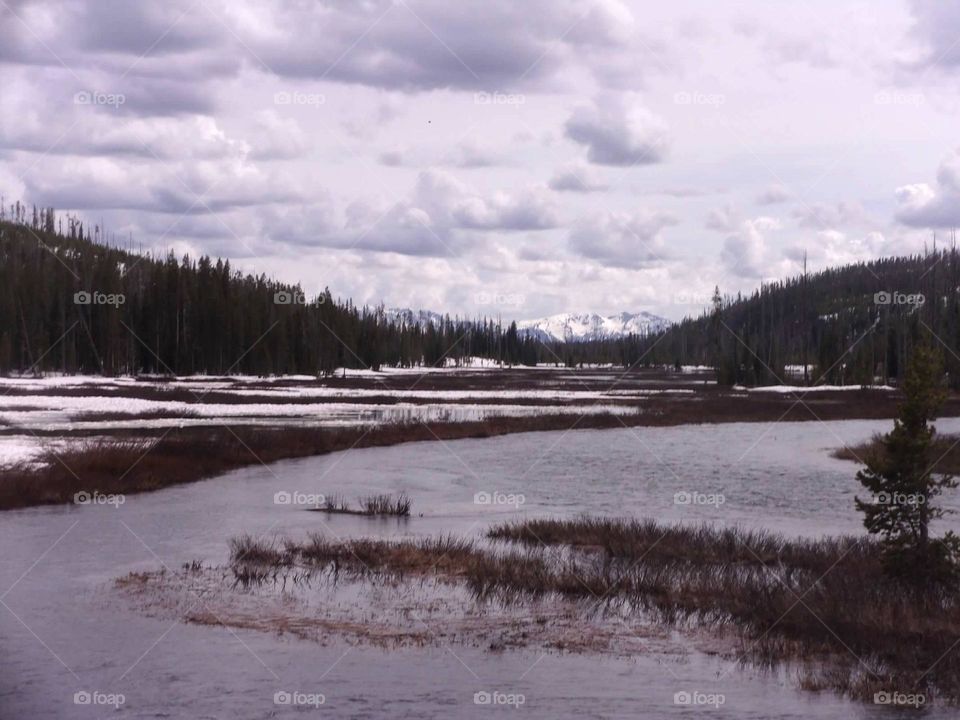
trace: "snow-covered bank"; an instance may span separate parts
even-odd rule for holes
[[[781,393],[798,394],[802,395],[811,392],[857,391],[864,390],[891,391],[896,389],[887,385],[869,385],[865,386],[861,385],[825,385],[805,386],[777,385],[753,387],[738,386],[732,388],[737,391]]]

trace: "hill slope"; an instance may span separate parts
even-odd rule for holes
[[[71,222],[69,235],[54,233],[53,211],[42,211],[39,224],[0,222],[0,373],[43,371],[100,373],[323,374],[340,367],[369,368],[457,363],[471,356],[501,359],[507,364],[550,364],[613,363],[629,368],[645,365],[712,365],[722,383],[767,384],[784,382],[786,365],[812,365],[810,382],[853,384],[898,379],[912,344],[928,341],[943,349],[952,383],[960,386],[960,253],[954,250],[857,264],[765,285],[748,297],[724,298],[713,312],[660,329],[659,319],[642,313],[604,318],[568,315],[500,328],[492,319],[462,320],[431,314],[427,323],[417,314],[389,313],[380,308],[357,308],[348,300],[337,300],[328,292],[306,299],[299,287],[235,271],[228,261],[139,255],[92,242]],[[562,343],[553,338],[561,337],[584,340]],[[620,338],[617,331],[637,332]]]
[[[677,324],[642,345],[643,362],[655,363],[709,364],[718,367],[719,380],[724,383],[765,384],[783,382],[785,365],[812,365],[810,383],[845,384],[867,383],[899,377],[913,343],[928,342],[942,350],[953,384],[960,380],[960,253],[950,249],[921,256],[889,258],[825,270],[818,273],[765,285],[747,297],[723,298],[714,311]]]

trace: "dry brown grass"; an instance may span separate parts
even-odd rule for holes
[[[828,687],[864,700],[881,690],[940,696],[954,703],[960,698],[960,659],[953,650],[960,644],[960,598],[938,589],[919,592],[886,579],[881,572],[878,547],[872,541],[832,537],[818,541],[791,541],[770,533],[585,518],[578,520],[539,520],[499,526],[490,531],[493,538],[514,541],[503,551],[450,537],[394,543],[375,540],[330,541],[316,534],[307,542],[276,547],[247,538],[233,548],[233,569],[238,583],[258,583],[289,567],[308,572],[323,569],[363,576],[431,574],[466,584],[477,598],[515,604],[551,596],[583,601],[594,610],[616,609],[643,613],[664,622],[736,629],[742,636],[744,659],[762,665],[793,663],[800,667],[803,687]]]
[[[493,418],[485,421],[390,424],[369,428],[238,427],[190,428],[175,429],[155,440],[106,440],[86,441],[74,448],[47,455],[39,464],[27,462],[0,469],[0,510],[48,504],[72,502],[75,493],[132,494],[208,478],[237,468],[285,459],[319,455],[352,448],[387,446],[410,442],[488,437],[519,432],[566,429],[571,426],[599,428],[622,427],[619,419],[611,414],[576,418],[565,414],[516,418]]]
[[[386,516],[409,517],[412,506],[412,500],[404,493],[400,493],[397,497],[387,494],[378,494],[360,498],[358,507],[351,507],[347,501],[341,496],[335,495],[326,498],[323,507],[315,508],[314,511],[336,514],[371,516]]]

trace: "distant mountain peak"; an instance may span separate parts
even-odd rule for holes
[[[539,319],[522,321],[517,323],[518,328],[522,333],[544,341],[560,341],[573,342],[624,337],[631,334],[643,336],[662,331],[671,325],[671,321],[645,311],[634,313],[623,311],[615,315],[603,316],[596,313],[563,313]]]
[[[624,311],[614,315],[602,316],[596,313],[564,313],[533,320],[518,321],[516,326],[521,335],[532,337],[545,342],[556,341],[574,342],[625,337],[631,334],[643,336],[662,331],[672,324],[669,320],[645,311],[634,313]],[[388,318],[406,325],[436,325],[442,322],[444,315],[428,310],[414,310],[407,308],[388,308],[384,311]],[[510,323],[504,322],[504,328]]]

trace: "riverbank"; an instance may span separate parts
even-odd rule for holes
[[[76,496],[134,494],[199,480],[241,467],[351,449],[429,441],[487,437],[524,432],[598,428],[628,428],[747,422],[767,423],[892,418],[899,400],[896,391],[869,388],[772,390],[719,388],[710,373],[643,370],[541,368],[524,370],[411,372],[332,378],[43,378],[7,379],[0,382],[4,395],[0,405],[0,509],[73,502]],[[960,399],[951,396],[944,413],[960,415]]]

